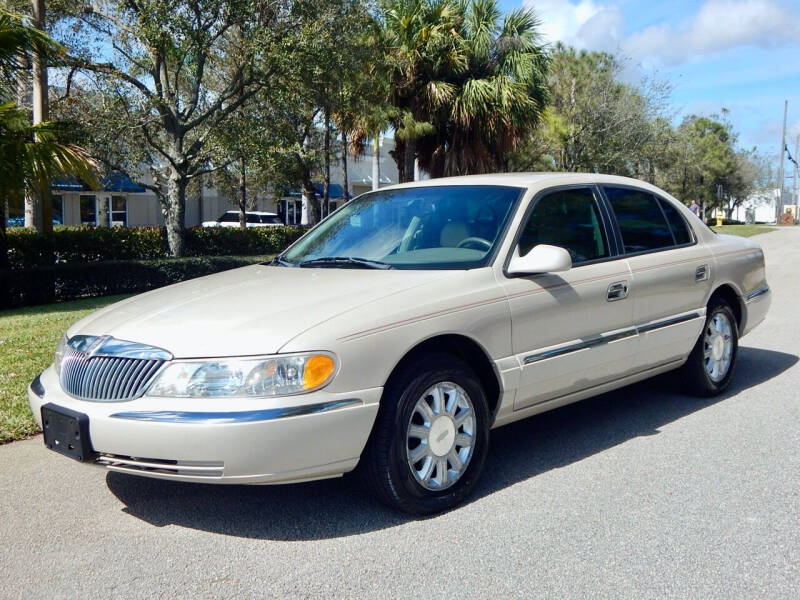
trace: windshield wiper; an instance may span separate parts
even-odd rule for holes
[[[276,265],[281,266],[292,267],[296,266],[295,264],[290,262],[283,259],[279,256],[278,256],[269,261],[259,264],[266,265]]]
[[[299,263],[300,267],[350,266],[352,268],[384,269],[393,269],[392,265],[384,262],[357,257],[339,256],[333,257],[321,257],[304,261]]]

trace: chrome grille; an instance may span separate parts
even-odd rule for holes
[[[134,345],[109,338],[99,338],[99,343],[85,351],[68,345],[64,350],[60,366],[60,385],[67,393],[80,399],[102,401],[124,401],[134,399],[143,393],[155,374],[166,360],[165,352],[153,348],[153,357],[144,358],[141,345],[136,345],[138,357],[125,356],[124,347]]]

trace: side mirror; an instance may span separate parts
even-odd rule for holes
[[[572,266],[570,254],[563,248],[540,243],[523,256],[519,256],[519,247],[517,247],[508,267],[507,273],[514,275],[548,273],[568,271]]]

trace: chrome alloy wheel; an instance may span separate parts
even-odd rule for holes
[[[733,352],[733,334],[731,322],[724,313],[718,312],[707,322],[704,338],[704,363],[706,372],[711,380],[716,383],[724,379],[730,369]]]
[[[428,490],[443,490],[455,484],[466,470],[472,456],[475,439],[475,412],[471,400],[463,388],[452,382],[440,382],[427,389],[417,401],[412,411],[408,427],[406,446],[407,463],[418,483]]]

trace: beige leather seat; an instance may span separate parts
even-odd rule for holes
[[[462,222],[449,222],[444,225],[440,234],[440,243],[441,247],[455,247],[462,241],[470,236],[470,232],[466,224]]]

